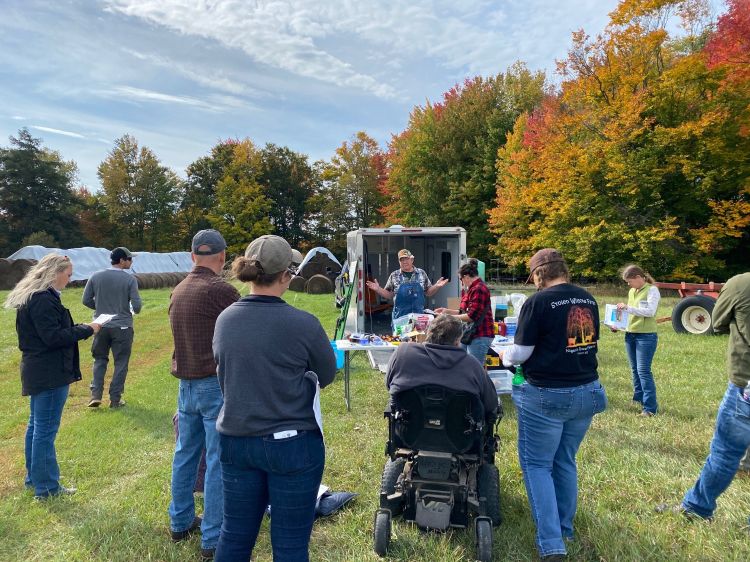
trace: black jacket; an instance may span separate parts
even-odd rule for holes
[[[391,395],[420,386],[430,384],[443,386],[452,390],[469,393],[479,397],[482,401],[486,416],[495,413],[498,407],[498,400],[495,388],[487,373],[475,358],[467,354],[465,349],[455,346],[432,344],[403,343],[392,354],[384,381]]]
[[[16,326],[19,342],[19,348],[22,352],[21,367],[22,395],[32,395],[43,391],[60,387],[82,379],[79,362],[78,341],[93,336],[93,329],[86,325],[74,324],[69,310],[63,306],[59,294],[51,288],[46,291],[35,293],[27,303],[17,311]]]

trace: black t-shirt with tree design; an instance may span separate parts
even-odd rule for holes
[[[586,290],[568,283],[564,283],[547,288],[534,294],[524,304],[520,313],[514,343],[523,346],[534,346],[534,352],[523,365],[524,375],[527,381],[535,386],[556,388],[577,386],[597,380],[597,342],[599,338],[599,313],[596,301]]]

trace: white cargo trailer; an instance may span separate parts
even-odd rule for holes
[[[441,277],[449,279],[449,283],[431,297],[425,297],[425,308],[447,307],[448,298],[460,296],[460,283],[456,273],[459,267],[466,259],[466,230],[460,227],[404,227],[396,225],[388,228],[363,228],[347,233],[347,254],[349,281],[354,283],[345,326],[346,332],[373,332],[372,316],[366,314],[366,279],[377,279],[381,286],[385,285],[391,272],[399,269],[398,251],[404,247],[413,253],[415,266],[424,270],[433,283]]]

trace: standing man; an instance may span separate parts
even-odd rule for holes
[[[94,273],[88,280],[83,293],[82,302],[87,307],[95,310],[95,316],[102,314],[112,314],[116,315],[95,335],[92,345],[92,355],[94,359],[92,382],[90,386],[91,396],[88,406],[92,408],[99,407],[102,402],[104,382],[111,349],[114,361],[114,372],[109,388],[110,408],[120,408],[126,404],[122,398],[134,336],[132,313],[140,313],[142,304],[136,278],[125,270],[131,269],[133,258],[131,253],[126,247],[117,247],[110,253],[111,267]]]
[[[219,437],[216,428],[216,421],[223,404],[212,347],[212,343],[216,319],[223,310],[240,298],[238,291],[220,276],[225,262],[226,242],[217,230],[200,230],[192,240],[192,257],[194,268],[181,283],[176,286],[171,296],[169,315],[174,343],[172,374],[179,379],[178,410],[178,437],[173,461],[171,486],[172,500],[169,506],[169,512],[172,541],[179,542],[200,529],[202,534],[201,555],[204,560],[213,559],[219,536],[223,515],[223,488],[219,455]],[[196,516],[193,492],[200,460],[204,447],[206,451],[206,469],[204,485],[204,518]]]
[[[443,286],[447,284],[448,280],[442,277],[433,285],[424,270],[414,267],[414,255],[407,249],[403,249],[398,252],[400,269],[391,273],[385,286],[381,288],[377,280],[367,281],[365,285],[384,298],[394,300],[392,318],[395,319],[410,313],[420,313],[424,312],[425,297],[430,297],[437,293]]]
[[[724,285],[714,307],[712,320],[714,332],[730,334],[727,354],[729,377],[728,388],[719,407],[714,434],[710,446],[710,451],[703,468],[693,488],[686,493],[681,504],[671,508],[664,503],[656,507],[659,512],[671,510],[682,514],[689,518],[712,519],[717,499],[729,486],[737,473],[741,459],[750,445],[750,400],[742,396],[750,378],[750,342],[747,337],[750,332],[750,271],[733,277]]]

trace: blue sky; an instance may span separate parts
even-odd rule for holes
[[[128,132],[154,151],[161,160],[183,177],[186,165],[208,152],[219,139],[247,136],[260,146],[269,141],[309,155],[311,160],[329,159],[336,147],[362,129],[386,146],[390,136],[403,130],[414,105],[438,99],[444,91],[467,77],[499,73],[517,60],[552,73],[556,59],[566,56],[571,32],[582,27],[592,35],[602,31],[617,0],[56,0],[0,0],[0,146],[24,126],[66,159],[77,161],[81,183],[95,190],[100,186],[95,170],[117,138]]]

